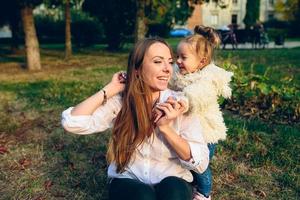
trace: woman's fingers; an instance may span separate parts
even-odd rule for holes
[[[125,83],[126,81],[127,76],[126,72],[122,71],[121,71],[117,73],[118,75],[118,79],[120,82],[121,83]]]
[[[186,103],[185,102],[181,100],[179,100],[179,101],[173,98],[174,97],[169,97],[166,102],[171,104],[174,109],[177,110],[181,110],[182,105]],[[184,107],[186,108],[186,104]]]
[[[172,111],[173,110],[174,110],[173,106],[169,103],[161,103],[157,105],[157,109],[158,108],[164,111],[166,114]]]
[[[180,112],[183,112],[187,110],[188,106],[187,107],[187,102],[182,100],[179,100],[178,103],[180,107],[179,108]]]
[[[156,106],[159,110],[163,111],[164,114],[167,115],[170,113],[169,107],[166,105],[165,106],[165,102],[164,104],[160,104]]]
[[[160,109],[155,108],[153,112],[154,119],[154,123],[155,123],[164,115],[163,111],[159,110]]]

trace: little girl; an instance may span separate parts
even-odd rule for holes
[[[219,107],[218,101],[218,97],[231,98],[231,90],[229,83],[233,74],[215,65],[212,60],[214,48],[219,45],[220,41],[218,33],[213,29],[209,27],[199,26],[195,26],[194,35],[189,36],[180,41],[177,50],[177,61],[178,69],[170,83],[169,87],[174,90],[182,91],[189,101],[189,113],[193,113],[198,115],[203,129],[203,135],[210,151],[210,161],[213,155],[215,147],[219,140],[224,140],[226,137],[226,131],[227,129],[224,123],[223,117]],[[194,196],[194,200],[203,199],[210,199],[212,183],[211,169],[208,167],[204,173],[200,174],[194,173],[194,179],[197,184],[197,191]]]

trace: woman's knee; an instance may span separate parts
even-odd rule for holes
[[[168,177],[164,179],[157,185],[156,189],[158,197],[158,199],[163,200],[190,200],[192,197],[192,188],[190,184],[184,180],[180,178],[171,176],[173,177]]]
[[[130,179],[114,179],[111,183],[109,189],[109,199],[112,200],[128,199],[133,200],[155,200],[156,198],[154,189],[148,185],[136,180]]]

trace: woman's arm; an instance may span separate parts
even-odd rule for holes
[[[107,103],[103,105],[104,98],[104,94],[101,95],[101,91],[95,94],[82,102],[75,107],[71,107],[66,110],[62,113],[62,125],[66,131],[77,134],[89,134],[104,131],[112,126],[113,119],[116,117],[121,107],[121,97],[118,93],[123,90],[124,86],[124,79],[120,78],[120,73],[116,73],[113,77],[111,82],[106,86],[104,90],[107,90]]]
[[[156,124],[159,129],[160,132],[165,138],[172,147],[173,149],[182,160],[190,160],[192,155],[191,154],[190,147],[187,141],[178,135],[172,126],[173,120],[184,111],[185,108],[178,102],[172,98],[168,98],[168,100],[164,103],[157,105],[157,108],[163,111],[164,115],[158,120]]]
[[[177,134],[173,127],[169,126],[160,126],[159,128],[160,132],[164,135],[165,138],[172,147],[179,157],[181,159],[185,161],[189,161],[192,157],[190,147],[187,141]]]
[[[180,121],[179,123],[180,125],[179,135],[189,143],[191,154],[191,158],[189,161],[183,160],[181,160],[182,165],[189,169],[189,170],[193,170],[199,173],[201,173],[205,171],[209,163],[209,151],[206,143],[203,136],[202,129],[199,118],[195,115],[190,114],[192,115],[183,115],[179,117]]]
[[[209,159],[209,152],[206,144],[202,135],[202,130],[199,119],[194,115],[183,116],[182,114],[180,117],[180,129],[178,135],[172,126],[172,122],[176,116],[180,115],[180,112],[176,111],[176,106],[174,104],[170,104],[164,103],[165,104],[160,104],[158,108],[164,111],[165,115],[157,122],[157,126],[165,138],[173,149],[177,154],[180,159],[182,164],[187,168],[199,172],[204,172],[208,165]]]
[[[72,109],[71,113],[73,116],[84,115],[91,115],[97,108],[103,104],[104,100],[104,95],[106,95],[106,100],[116,95],[122,91],[124,90],[124,85],[125,87],[124,81],[125,81],[122,77],[120,72],[114,74],[112,79],[110,83],[109,83],[102,89],[76,106]]]

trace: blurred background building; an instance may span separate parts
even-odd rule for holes
[[[246,14],[246,6],[247,0],[228,0],[224,2],[224,7],[217,6],[215,2],[211,1],[208,3],[200,5],[196,5],[192,15],[187,22],[187,28],[192,30],[195,25],[201,24],[219,29],[230,24],[234,24],[238,25],[238,28],[245,28],[245,24],[244,24],[243,20]],[[275,12],[275,7],[276,0],[260,0],[260,12],[259,21],[264,22],[274,19],[279,19],[280,15]]]

